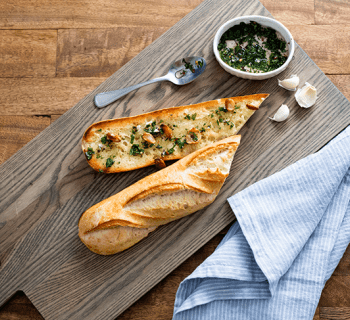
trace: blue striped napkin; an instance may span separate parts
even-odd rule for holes
[[[325,283],[331,276],[349,243],[350,237],[350,126],[318,152],[299,161],[276,174],[258,182],[227,200],[238,220],[231,228],[214,253],[208,258],[187,278],[181,283],[176,296],[173,319],[203,320],[208,319],[254,319],[265,320],[312,319]]]

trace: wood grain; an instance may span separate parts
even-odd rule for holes
[[[327,282],[324,288],[321,296],[319,305],[323,307],[345,307],[349,306],[350,302],[350,276],[332,276]]]
[[[286,0],[277,1],[273,0],[262,0],[261,2],[266,8],[274,17],[277,20],[284,24],[293,25],[310,25],[315,24],[315,19],[314,0],[296,0],[292,1]]]
[[[2,229],[4,247],[2,274],[2,299],[22,288],[44,317],[67,318],[109,318],[122,312],[230,222],[234,218],[226,202],[227,197],[256,181],[281,169],[321,147],[350,121],[350,109],[347,101],[309,59],[301,49],[297,48],[295,58],[290,67],[281,77],[293,73],[300,74],[301,81],[312,80],[321,93],[315,109],[303,110],[296,105],[293,95],[276,86],[274,79],[257,83],[231,77],[220,69],[213,56],[210,43],[204,36],[196,38],[197,51],[203,52],[208,62],[207,77],[199,78],[196,84],[196,95],[192,84],[185,87],[177,87],[166,84],[145,87],[113,104],[110,108],[96,111],[92,103],[92,97],[96,92],[112,88],[120,83],[127,85],[132,81],[129,70],[143,70],[136,76],[141,80],[163,73],[173,49],[163,50],[161,59],[156,54],[170,33],[174,41],[174,47],[183,52],[191,52],[191,42],[183,43],[183,37],[194,37],[187,28],[189,22],[196,31],[205,21],[207,37],[211,37],[218,21],[207,11],[203,12],[200,8],[163,35],[72,109],[62,116],[43,132],[44,142],[39,139],[33,139],[29,145],[18,152],[11,162],[0,167],[3,183],[9,185],[12,181],[11,193],[1,193],[2,216],[7,217]],[[80,137],[87,123],[109,117],[130,115],[175,104],[203,101],[222,96],[236,95],[257,92],[269,92],[271,96],[260,110],[247,124],[242,131],[243,139],[227,182],[217,200],[205,210],[163,227],[126,252],[110,257],[98,257],[90,253],[78,240],[76,226],[80,213],[93,204],[118,191],[152,172],[153,168],[112,176],[103,176],[90,172],[79,148]],[[291,106],[291,116],[288,122],[277,125],[270,122],[267,117],[275,112],[282,101]],[[224,1],[215,9],[228,14],[227,10],[241,10]],[[17,170],[21,158],[30,159],[25,165],[31,167],[31,176],[27,176],[24,168]],[[31,217],[29,225],[19,224],[25,218]],[[337,106],[329,111],[328,105],[330,99]],[[141,65],[149,66],[146,75]],[[249,8],[257,10],[252,3]],[[215,4],[207,1],[206,6]]]
[[[56,54],[57,32],[56,30],[0,30],[0,77],[54,77],[56,72]]]
[[[30,141],[43,130],[50,125],[50,117],[22,116],[0,116],[0,164],[4,162],[13,155]]]
[[[350,307],[321,307],[320,310],[320,320],[349,320],[350,318]]]
[[[42,320],[44,319],[25,295],[21,290],[14,295],[12,299],[5,304],[1,309],[0,316],[1,320],[12,320],[16,319],[27,320]]]
[[[349,245],[346,250],[343,256],[333,274],[333,276],[350,276],[350,245]]]
[[[331,26],[323,25],[315,25],[311,26],[287,26],[297,42],[310,57],[322,70],[326,74],[350,74],[350,61],[349,57],[350,45],[350,39],[348,36],[350,32],[350,26],[345,26],[335,25]]]
[[[202,2],[202,0],[166,0],[162,1],[152,0],[145,1],[141,0],[125,1],[97,0],[55,1],[36,0],[29,3],[25,0],[10,0],[0,2],[0,28],[7,29],[38,29],[91,28],[108,28],[122,26],[143,26],[154,25],[160,27],[170,27],[172,26]]]
[[[145,48],[149,45],[168,29],[161,27],[120,27],[113,29],[79,29],[59,30],[58,35],[57,77],[106,77],[111,75]]]
[[[349,101],[350,99],[350,75],[328,75],[329,78],[334,84],[344,95]]]
[[[0,2],[0,29],[41,29],[42,35],[52,31],[62,33],[79,28],[84,28],[82,35],[87,36],[90,31],[93,35],[89,42],[80,39],[84,44],[84,50],[79,45],[79,38],[72,41],[67,38],[58,44],[57,52],[64,46],[63,55],[56,55],[64,69],[59,68],[61,78],[52,78],[56,75],[46,75],[41,60],[29,55],[35,49],[37,54],[44,56],[40,50],[46,50],[45,45],[41,48],[35,30],[26,30],[23,36],[13,37],[17,30],[6,33],[1,42],[8,41],[8,48],[4,47],[0,61],[0,77],[11,77],[6,79],[0,79],[1,113],[6,112],[9,105],[11,112],[7,115],[22,114],[39,114],[50,115],[50,118],[44,118],[45,123],[57,121],[68,122],[67,118],[60,119],[60,114],[69,109],[87,93],[102,82],[105,78],[79,79],[82,75],[95,77],[104,66],[115,66],[114,72],[121,65],[113,55],[116,51],[112,44],[100,41],[101,46],[98,51],[95,42],[99,42],[97,35],[105,34],[105,39],[113,39],[114,35],[107,34],[108,30],[121,30],[129,27],[132,33],[139,27],[147,31],[140,37],[147,41],[152,30],[167,29],[201,2],[197,0],[191,1],[138,1],[81,1],[73,3],[61,2],[52,2],[34,1],[13,0]],[[57,169],[59,165],[55,158],[50,159],[55,163],[56,171],[60,171],[61,182],[52,186],[52,182],[48,182],[48,191],[44,194],[38,183],[40,191],[35,195],[35,188],[30,186],[30,181],[24,181],[20,190],[28,190],[18,203],[23,218],[25,209],[38,221],[33,225],[45,228],[46,223],[55,223],[47,217],[50,215],[50,205],[55,211],[79,195],[81,183],[87,183],[93,186],[92,181],[100,181],[90,172],[84,171],[83,160],[80,167],[74,157],[69,157],[65,163],[70,163],[70,168]],[[308,0],[302,3],[298,0],[293,2],[264,0],[263,3],[277,19],[289,26],[295,25],[294,37],[300,27],[302,31],[300,40],[305,39],[309,53],[323,55],[322,61],[328,66],[333,63],[334,55],[330,55],[328,50],[317,43],[310,43],[308,32],[315,33],[312,25],[310,30],[301,25],[317,23],[328,24],[348,24],[347,19],[348,4],[343,1],[315,1],[315,9],[316,21],[313,17],[313,1]],[[163,280],[148,294],[123,313],[121,317],[131,318],[144,315],[150,310],[160,318],[170,319],[174,297],[167,294],[167,288],[173,291],[187,274],[176,270]],[[0,309],[0,318],[21,319],[26,315],[36,319],[42,319],[39,313],[33,312],[33,306],[23,293],[11,298],[13,308],[7,304]],[[348,319],[348,307],[337,307],[338,298],[332,294],[338,290],[337,285],[328,287],[327,295],[332,297],[326,300],[329,306],[317,308],[314,319]],[[172,87],[158,86],[156,91],[147,89],[135,93],[131,100],[146,95],[149,102],[146,109],[153,106],[154,102],[174,92]],[[120,59],[128,60],[139,50],[143,48],[141,44],[128,40],[126,31],[120,39],[130,46],[119,50]],[[345,95],[349,97],[349,75],[331,75],[331,79]],[[337,275],[348,275],[347,252],[330,280]],[[11,258],[9,254],[13,248],[10,243],[1,253],[0,258],[2,265]],[[31,231],[19,221],[11,225],[19,228],[21,235]],[[209,88],[202,84],[199,91],[214,90],[223,93],[229,89]],[[36,76],[49,78],[17,79],[12,77],[33,77],[35,68],[41,70]],[[34,193],[32,204],[25,208],[24,202],[30,198],[30,192]],[[103,188],[102,193],[116,185],[111,182]],[[42,181],[51,179],[46,168]],[[70,265],[66,263],[61,272],[70,272]],[[121,105],[126,113],[130,112],[126,101]],[[328,45],[334,45],[328,33],[326,39]],[[24,64],[8,63],[23,58]],[[24,256],[33,256],[34,252],[23,251]],[[48,28],[68,28],[65,30],[44,30]],[[194,99],[206,98],[202,95],[200,98],[196,89]],[[186,103],[191,98],[188,94],[182,101]],[[41,144],[36,144],[37,152],[41,152]],[[334,73],[343,73],[342,68],[337,68]],[[23,117],[23,123],[34,117]],[[22,44],[28,49],[23,55]],[[179,269],[186,268],[188,259]],[[100,120],[109,115],[99,114]],[[25,156],[18,163],[28,161]],[[100,52],[104,59],[95,57]],[[156,292],[165,298],[162,302]],[[44,271],[46,275],[50,273],[45,266]],[[342,293],[346,292],[347,287],[343,286]],[[214,76],[213,81],[222,81]],[[286,124],[278,126],[284,130]],[[164,7],[171,4],[171,10]],[[174,101],[181,101],[178,95]],[[29,243],[35,239],[29,236]],[[345,42],[345,52],[349,52]],[[69,59],[74,59],[74,64],[70,63]],[[203,249],[211,245],[211,240]],[[100,30],[86,28],[105,28]],[[258,84],[257,89],[264,89]],[[304,118],[299,113],[299,120]],[[76,125],[73,120],[69,125]],[[107,67],[104,72],[109,75]],[[64,78],[71,77],[74,72],[75,78]],[[317,315],[320,309],[321,318]],[[5,55],[10,60],[4,60]],[[17,235],[13,237],[14,244]],[[95,8],[100,11],[92,12]],[[10,134],[13,139],[17,141],[14,136]],[[89,54],[84,54],[85,49]],[[70,94],[71,89],[75,94]],[[64,226],[69,230],[69,225]],[[321,68],[328,73],[327,69]]]
[[[70,109],[86,95],[103,82],[104,78],[53,78],[48,79],[44,78],[24,79],[14,78],[16,79],[0,79],[0,95],[2,98],[1,104],[2,108],[1,115],[41,115],[62,114]]]
[[[315,0],[315,23],[322,25],[349,25],[349,19],[350,11],[349,0]]]
[[[181,281],[192,273],[208,256],[212,254],[223,238],[223,235],[217,235],[204,246],[196,252],[156,286],[152,289],[146,295],[142,297],[130,308],[119,316],[117,320],[127,320],[131,319],[136,320],[167,320],[172,318],[174,304],[176,292]]]

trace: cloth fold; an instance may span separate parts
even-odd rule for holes
[[[256,183],[228,199],[230,205],[238,220],[231,228],[213,254],[209,257],[187,278],[181,283],[176,296],[173,319],[270,319],[312,319],[323,287],[333,272],[342,256],[350,240],[350,126],[318,152],[301,160],[281,171]]]

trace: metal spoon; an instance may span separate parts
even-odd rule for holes
[[[168,72],[165,76],[153,79],[136,85],[121,89],[107,92],[100,93],[94,96],[94,102],[97,108],[102,108],[122,97],[132,91],[146,85],[157,82],[165,81],[169,81],[175,84],[180,85],[184,85],[191,82],[204,72],[206,66],[206,62],[204,58],[195,56],[191,56],[177,61],[172,64]]]

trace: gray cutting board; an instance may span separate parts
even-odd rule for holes
[[[212,50],[212,41],[215,33],[221,24],[237,16],[253,14],[271,16],[258,0],[219,1],[207,0],[189,14],[29,143],[0,167],[0,306],[18,290],[23,290],[45,319],[112,319],[120,314],[232,221],[234,216],[226,201],[229,196],[316,151],[350,123],[350,104],[300,47],[296,46],[295,57],[281,78],[298,73],[302,84],[307,81],[316,86],[319,93],[317,104],[308,110],[297,106],[292,93],[277,86],[276,78],[264,81],[249,81],[234,77],[223,71],[214,58]],[[220,98],[255,93],[271,93],[269,97],[241,131],[242,139],[228,178],[216,201],[205,209],[190,216],[161,227],[147,238],[125,252],[112,256],[99,256],[90,252],[80,241],[77,234],[77,223],[80,216],[86,209],[155,171],[153,167],[118,174],[106,175],[96,173],[88,165],[81,151],[80,143],[83,132],[91,123],[104,119],[134,115],[161,108],[195,103]],[[96,109],[93,104],[93,97],[96,93],[123,87],[165,74],[171,61],[190,55],[203,55],[208,63],[207,70],[198,80],[184,87],[177,87],[169,83],[153,84],[132,93],[105,109]],[[291,107],[291,117],[284,123],[273,123],[269,119],[283,102]]]

